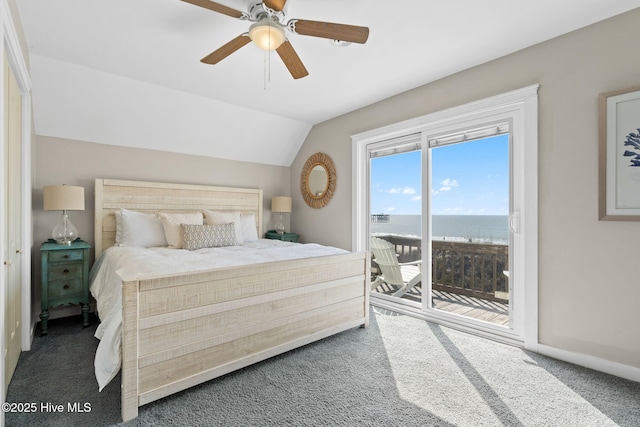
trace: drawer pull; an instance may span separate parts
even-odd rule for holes
[[[67,255],[66,253],[63,257],[63,258],[68,259],[69,257],[68,253]]]
[[[68,269],[64,269],[63,272],[65,273],[69,273],[69,270]]]
[[[69,289],[70,286],[67,284],[66,283],[63,287],[64,290]]]

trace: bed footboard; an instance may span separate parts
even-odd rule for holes
[[[138,407],[182,390],[276,355],[354,327],[368,325],[370,265],[368,252],[347,254],[261,264],[177,275],[131,280],[123,277],[122,394],[122,415],[124,422],[138,416]]]

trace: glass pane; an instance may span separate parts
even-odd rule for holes
[[[431,191],[432,299],[434,308],[505,326],[509,325],[509,301],[508,284],[509,242],[508,218],[510,205],[509,172],[509,135],[502,135],[494,137],[448,145],[431,149]]]
[[[371,249],[374,260],[372,264],[372,280],[375,284],[374,292],[417,302],[421,301],[421,282],[420,269],[421,265],[422,183],[421,150],[373,158],[370,165],[370,177]]]

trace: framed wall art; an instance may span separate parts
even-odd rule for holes
[[[617,91],[600,94],[599,99],[599,219],[604,220],[617,220],[640,221],[640,87],[636,87]]]

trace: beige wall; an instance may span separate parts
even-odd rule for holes
[[[429,84],[315,126],[291,167],[293,203],[292,230],[304,234],[307,240],[347,248],[351,248],[351,135],[530,85],[539,83],[539,342],[562,350],[585,354],[640,368],[640,283],[637,266],[637,257],[640,222],[604,222],[598,220],[598,118],[597,99],[599,93],[640,85],[640,62],[637,58],[638,43],[637,24],[640,20],[640,8],[625,14]],[[298,190],[299,174],[307,158],[318,150],[328,154],[336,163],[338,183],[334,198],[324,209],[315,210],[306,206]]]
[[[38,250],[40,243],[48,239],[59,217],[60,212],[46,212],[42,210],[42,188],[46,185],[79,185],[85,188],[85,212],[74,211],[69,213],[71,220],[77,228],[81,237],[92,244],[94,240],[94,187],[96,178],[104,178],[242,187],[263,189],[263,230],[272,229],[275,220],[271,213],[271,197],[278,195],[289,195],[290,181],[290,171],[288,167],[273,166],[217,159],[205,157],[107,145],[48,137],[38,136],[35,146],[37,175],[33,185],[34,231],[34,267],[35,303],[40,304],[40,262]],[[40,312],[37,308],[34,317]]]
[[[290,184],[290,168],[217,159],[214,158],[100,144],[56,138],[37,136],[36,157],[37,176],[34,186],[33,200],[35,228],[34,235],[35,242],[41,242],[50,237],[50,233],[58,219],[59,213],[42,211],[42,188],[46,185],[79,185],[85,187],[85,212],[70,212],[71,219],[78,229],[81,238],[93,244],[94,198],[94,179],[99,178],[126,179],[133,180],[257,188],[262,189],[264,199],[263,230],[272,229],[275,219],[271,214],[271,197],[278,195],[288,195]]]

